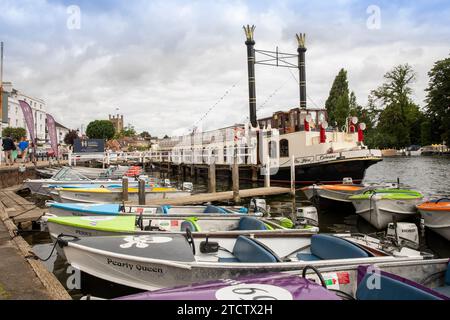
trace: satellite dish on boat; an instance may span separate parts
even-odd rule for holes
[[[358,118],[356,117],[352,117],[351,120],[352,124],[356,125],[358,122]]]
[[[359,126],[360,129],[364,131],[366,128],[366,124],[365,123],[361,123]]]
[[[327,121],[323,121],[321,124],[321,125],[324,129],[328,128],[328,122]]]

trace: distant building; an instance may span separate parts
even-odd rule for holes
[[[124,128],[124,119],[123,115],[116,114],[118,115],[116,116],[112,115],[114,116],[109,115],[109,120],[113,125],[115,129],[115,133],[120,133]]]
[[[57,137],[58,144],[65,144],[64,141],[65,136],[69,133],[70,129],[69,129],[61,124],[57,122],[54,124],[56,125]]]
[[[21,91],[14,89],[11,82],[3,82],[3,88],[5,95],[3,95],[3,99],[7,99],[7,108],[4,108],[3,113],[3,118],[4,122],[2,127],[21,127],[26,129],[28,138],[30,138],[30,134],[26,124],[22,110],[19,104],[19,100],[22,100],[28,103],[32,109],[34,121],[36,137],[40,143],[45,142],[46,136],[46,104],[44,100],[30,96]]]

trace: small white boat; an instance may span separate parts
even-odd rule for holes
[[[409,250],[405,256],[403,250],[398,250],[388,253],[381,248],[373,245],[369,237],[365,236],[366,241],[356,242],[351,234],[307,234],[290,237],[285,235],[279,236],[268,236],[269,231],[249,236],[239,235],[234,237],[221,235],[196,238],[195,234],[187,231],[186,235],[166,233],[134,236],[85,237],[59,236],[57,241],[68,261],[73,267],[96,277],[127,286],[147,290],[153,290],[211,280],[224,279],[258,273],[300,270],[308,265],[320,268],[344,266],[359,264],[370,264],[408,260],[423,260],[424,256],[419,251]]]
[[[87,216],[106,215],[110,216],[119,215],[152,215],[156,214],[165,215],[183,214],[187,215],[208,214],[245,214],[249,211],[247,208],[240,206],[224,206],[204,205],[182,206],[160,205],[162,206],[142,205],[130,205],[103,203],[62,203],[49,201],[45,204],[49,209],[49,213],[56,216]]]
[[[24,181],[25,188],[30,189],[31,193],[46,196],[50,196],[53,189],[57,187],[66,186],[76,186],[80,185],[93,186],[114,186],[122,184],[122,180],[116,179],[107,178],[99,179],[94,180],[88,177],[80,171],[70,167],[63,167],[50,178],[46,179],[28,179]]]
[[[417,214],[416,205],[422,201],[423,195],[416,191],[405,189],[377,189],[373,190],[369,190],[363,193],[349,197],[355,207],[356,213],[378,229],[383,229],[387,227],[390,222],[401,221],[413,216]]]
[[[106,188],[55,188],[51,193],[53,200],[64,203],[123,203],[123,193],[121,188]],[[169,199],[191,195],[190,191],[179,190],[175,188],[157,187],[150,188],[147,188],[145,194],[146,202],[155,199]],[[136,203],[138,203],[138,188],[130,188],[128,190],[129,201]]]
[[[450,241],[450,198],[440,198],[442,199],[433,200],[425,202],[417,206],[418,211],[419,210],[424,221],[425,226],[429,228],[435,232],[439,234],[449,241]]]

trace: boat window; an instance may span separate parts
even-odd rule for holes
[[[289,141],[286,139],[282,139],[280,142],[280,157],[289,157]]]

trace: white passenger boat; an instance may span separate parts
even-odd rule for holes
[[[450,241],[450,198],[442,198],[425,202],[419,205],[417,205],[417,209],[420,211],[421,215],[424,220],[425,226],[429,228],[435,232],[439,234],[449,241]]]

